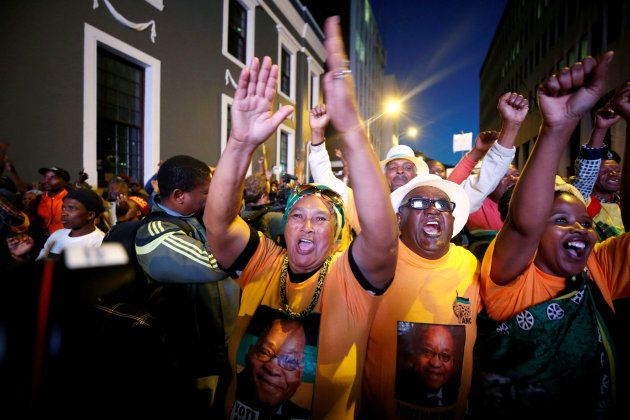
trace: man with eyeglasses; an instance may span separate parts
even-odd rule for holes
[[[363,402],[362,415],[367,418],[419,418],[433,415],[438,411],[451,418],[461,418],[465,415],[467,398],[472,375],[472,351],[476,335],[476,316],[480,309],[479,286],[479,262],[471,252],[449,241],[465,226],[470,206],[468,197],[461,186],[436,175],[423,175],[415,178],[391,193],[391,204],[397,214],[400,235],[396,273],[391,285],[384,294],[370,331],[363,382]],[[448,395],[438,389],[448,381]],[[435,398],[428,399],[427,388],[433,389]],[[424,338],[420,341],[414,338],[420,335]]]
[[[290,400],[296,392],[302,381],[302,375],[304,367],[304,354],[306,339],[304,328],[300,321],[285,319],[276,319],[270,323],[247,353],[245,369],[237,375],[237,399],[247,404],[252,410],[256,410],[261,418],[274,415],[290,418],[310,418],[310,410],[304,409]]]

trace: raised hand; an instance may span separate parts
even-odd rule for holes
[[[515,92],[508,92],[500,97],[497,108],[505,124],[506,123],[521,124],[526,117],[529,110],[528,100]]]
[[[232,125],[230,136],[230,140],[257,146],[265,141],[290,114],[293,110],[292,106],[287,105],[283,106],[276,112],[272,113],[271,109],[276,90],[278,71],[277,65],[272,65],[270,57],[265,57],[261,66],[258,58],[254,57],[250,66],[243,69],[240,75],[239,80],[231,110]]]
[[[326,104],[320,104],[311,109],[309,117],[309,123],[312,131],[315,131],[323,133],[327,126],[330,121],[330,116],[327,111]]]
[[[621,119],[621,116],[616,113],[609,105],[606,106],[596,111],[595,118],[595,122],[596,128],[601,129],[608,129],[615,124]]]
[[[630,120],[630,82],[626,82],[618,91],[615,95],[611,101],[611,104],[616,113],[623,117],[626,121]]]
[[[324,44],[327,51],[327,63],[329,71],[324,75],[324,90],[328,113],[335,128],[342,133],[355,130],[361,128],[361,120],[356,103],[354,84],[348,65],[348,61],[340,28],[338,15],[326,19],[324,30],[325,34]]]
[[[7,245],[10,252],[13,257],[16,258],[22,257],[27,254],[31,251],[34,245],[34,241],[32,237],[25,233],[23,233],[10,237],[6,238]]]
[[[498,138],[499,134],[497,131],[484,131],[479,133],[476,139],[474,148],[485,155],[487,152]]]
[[[562,127],[575,125],[586,112],[591,109],[605,92],[607,79],[608,69],[614,53],[609,51],[597,59],[588,57],[569,68],[563,68],[556,74],[551,75],[538,89],[538,100],[543,119],[543,125],[550,127]]]

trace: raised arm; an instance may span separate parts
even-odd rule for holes
[[[624,119],[626,123],[626,142],[622,165],[621,188],[620,192],[621,198],[621,206],[622,218],[626,232],[630,231],[630,143],[630,82],[626,82],[620,89],[612,100],[611,103],[616,113],[620,114]]]
[[[580,148],[579,156],[575,160],[575,172],[576,178],[572,183],[580,192],[586,201],[588,200],[591,194],[598,177],[602,158],[607,149],[604,140],[606,133],[610,128],[614,124],[621,120],[621,117],[617,114],[608,105],[596,111],[595,120],[595,124],[588,142]]]
[[[502,126],[498,141],[500,145],[506,148],[513,148],[519,131],[522,124],[526,117],[529,110],[529,104],[526,98],[514,92],[508,92],[500,97],[497,108],[501,116],[502,122]]]
[[[577,63],[570,68],[564,68],[547,79],[538,89],[538,101],[542,116],[542,123],[536,144],[517,183],[512,197],[508,219],[497,236],[492,262],[491,277],[494,282],[501,285],[509,283],[523,271],[535,253],[545,227],[543,221],[547,219],[553,204],[555,176],[558,163],[573,131],[584,114],[595,104],[605,91],[608,68],[613,55],[611,51],[596,60],[588,56],[582,63]]]
[[[450,181],[460,184],[467,179],[478,162],[478,161],[482,159],[497,139],[499,133],[495,131],[483,131],[477,135],[473,149],[465,155],[461,159],[451,172],[447,179]]]
[[[330,121],[330,117],[325,104],[319,104],[310,111],[309,122],[311,129],[311,137],[310,152],[308,157],[309,163],[314,182],[328,186],[340,194],[345,203],[348,204],[348,188],[346,184],[335,176],[332,170],[330,158],[325,146],[325,140],[324,135],[326,127]]]
[[[333,124],[343,138],[343,153],[348,162],[349,176],[352,180],[357,213],[362,230],[352,245],[353,256],[359,268],[369,282],[375,287],[381,289],[386,287],[393,278],[397,256],[397,228],[395,215],[390,204],[389,189],[376,156],[369,142],[360,117],[354,94],[354,84],[348,68],[338,17],[332,17],[327,20],[325,25],[328,72],[324,78],[324,90],[328,110]]]
[[[242,69],[231,110],[231,131],[227,145],[218,163],[210,186],[204,214],[204,220],[209,244],[217,261],[224,267],[229,267],[243,251],[249,238],[249,228],[246,222],[240,218],[239,211],[241,204],[243,185],[247,169],[257,147],[267,139],[293,110],[292,106],[283,106],[275,114],[271,111],[273,99],[275,94],[278,74],[278,66],[272,65],[270,57],[265,57],[261,65],[257,57],[253,59],[250,66]]]
[[[497,142],[492,145],[481,166],[479,174],[468,179],[461,184],[469,197],[471,205],[471,213],[479,209],[486,197],[492,193],[508,170],[509,166],[513,159],[515,154],[514,144],[518,133],[523,122],[527,115],[529,108],[528,100],[514,92],[508,92],[500,97],[497,108],[502,120],[502,129],[498,136]]]

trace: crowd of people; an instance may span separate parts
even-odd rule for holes
[[[614,418],[622,416],[622,395],[629,390],[630,371],[618,305],[630,296],[630,210],[630,185],[621,175],[630,168],[630,146],[623,159],[603,142],[607,131],[623,119],[630,139],[630,82],[619,87],[605,106],[596,111],[592,136],[580,151],[574,175],[564,178],[556,174],[558,164],[580,119],[595,106],[608,89],[606,80],[614,52],[584,59],[553,74],[541,84],[536,95],[543,122],[534,148],[521,172],[513,164],[517,135],[529,111],[529,99],[511,91],[498,98],[501,131],[481,131],[473,147],[448,175],[443,164],[403,145],[396,145],[379,161],[369,141],[358,108],[338,18],[330,18],[324,24],[328,71],[323,78],[324,102],[310,111],[310,134],[303,159],[313,179],[270,172],[261,146],[293,111],[292,106],[273,107],[279,70],[269,57],[255,58],[241,72],[231,108],[231,136],[215,168],[191,156],[179,155],[166,159],[145,186],[124,177],[114,177],[100,196],[81,177],[72,184],[68,171],[55,166],[40,168],[41,184],[28,187],[7,156],[7,144],[0,144],[0,166],[8,175],[0,178],[0,264],[5,284],[22,275],[36,284],[3,294],[1,331],[5,351],[0,356],[2,392],[31,414],[95,410],[92,416],[109,417],[124,406],[128,413],[238,419],[375,418],[504,418],[559,417]],[[52,279],[66,276],[91,286],[57,308]],[[342,140],[343,175],[334,174],[324,135],[331,125]],[[11,387],[23,361],[12,343],[28,344],[30,386]],[[73,248],[106,261],[73,275]],[[26,311],[19,298],[27,295],[38,304],[33,323],[15,324],[7,321]],[[115,247],[122,247],[129,259],[122,272],[106,271],[121,262],[106,262]],[[33,332],[34,341],[12,338],[18,328]],[[250,163],[257,158],[259,169],[247,176]]]

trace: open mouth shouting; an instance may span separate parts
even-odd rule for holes
[[[423,224],[422,229],[424,233],[428,236],[433,237],[439,237],[441,234],[443,229],[441,223],[436,219],[429,219]]]
[[[573,237],[568,240],[562,243],[563,247],[566,251],[566,253],[571,259],[578,260],[583,260],[587,257],[590,250],[590,241],[588,238],[578,237]]]
[[[315,249],[315,245],[313,240],[309,238],[301,238],[300,240],[299,238],[297,245],[297,249],[300,254],[306,254],[314,250]]]

